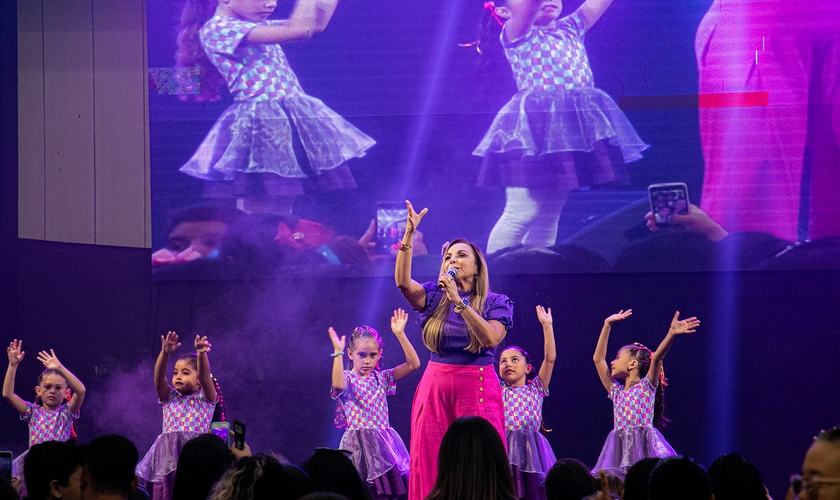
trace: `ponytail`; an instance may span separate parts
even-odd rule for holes
[[[182,11],[178,27],[176,59],[176,67],[198,68],[199,76],[199,93],[193,96],[197,102],[210,101],[216,101],[220,99],[220,87],[223,82],[222,76],[208,58],[204,50],[200,37],[200,31],[203,26],[214,14],[218,4],[216,0],[187,0]],[[185,100],[190,96],[180,96]]]
[[[225,405],[224,398],[220,385],[217,378],[211,374],[212,379],[216,393],[217,400],[213,416],[211,421],[216,422],[228,422],[226,403]]]
[[[664,429],[670,421],[664,414],[665,401],[664,390],[667,383],[664,373],[664,365],[660,360],[660,374],[658,383],[656,387],[654,405],[653,426],[660,430]],[[631,357],[639,362],[639,374],[640,378],[646,377],[650,368],[652,357],[652,351],[640,343],[635,343],[625,347],[629,352]]]

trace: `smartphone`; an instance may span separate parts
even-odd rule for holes
[[[234,439],[234,446],[239,450],[243,450],[245,445],[245,425],[241,422],[235,419],[233,423]]]
[[[230,427],[230,422],[211,422],[211,432],[221,438],[230,448],[231,444]]]
[[[11,483],[12,477],[12,470],[13,456],[11,451],[0,451],[0,478],[5,479]]]
[[[672,218],[674,214],[688,215],[689,211],[689,200],[687,187],[685,183],[662,183],[648,186],[648,190],[651,210],[654,216],[657,227],[667,227],[672,225]]]
[[[405,231],[408,212],[404,202],[381,202],[376,204],[376,252],[380,254],[389,254],[394,244],[399,242]]]

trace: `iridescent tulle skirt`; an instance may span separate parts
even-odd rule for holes
[[[499,185],[546,188],[546,182],[558,182],[566,188],[573,189],[583,184],[588,185],[628,180],[624,164],[640,159],[642,151],[648,148],[613,99],[603,91],[593,88],[568,91],[522,91],[514,95],[498,114],[481,142],[472,154],[485,157],[479,177],[479,185]],[[519,172],[518,169],[531,167],[545,172]]]
[[[339,448],[352,452],[352,460],[358,471],[361,478],[369,484],[374,495],[378,497],[396,497],[407,495],[407,488],[406,477],[409,471],[409,454],[399,434],[391,427],[383,429],[367,429],[347,430],[342,437]]]
[[[513,430],[507,429],[506,434],[508,449],[508,455],[511,467],[514,490],[518,498],[532,500],[545,499],[544,483],[546,474],[556,461],[555,455],[548,441],[540,432],[525,430]]]
[[[223,112],[193,156],[180,170],[190,176],[213,181],[233,181],[238,174],[275,174],[283,178],[294,179],[315,178],[341,166],[349,159],[363,156],[376,142],[317,99],[304,94],[290,94],[281,99],[250,100],[236,101]]]
[[[136,474],[148,482],[159,483],[164,481],[167,475],[176,470],[178,458],[185,443],[191,439],[203,434],[200,432],[175,431],[162,433],[155,441],[148,452],[138,464],[136,468]]]
[[[623,479],[630,467],[638,461],[644,458],[666,458],[677,454],[658,430],[652,427],[644,427],[640,426],[613,430],[608,436],[592,473],[595,474],[602,469],[617,475]]]

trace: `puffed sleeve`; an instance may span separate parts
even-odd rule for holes
[[[200,36],[206,52],[218,54],[232,55],[254,27],[259,25],[256,23],[230,18],[214,18],[201,28]]]
[[[504,325],[506,331],[509,331],[513,325],[512,316],[513,318],[513,300],[502,294],[491,293],[486,300],[483,314],[484,320],[494,320],[498,321]]]

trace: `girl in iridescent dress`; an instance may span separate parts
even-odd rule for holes
[[[592,473],[596,474],[601,470],[615,474],[623,479],[630,467],[640,459],[649,457],[664,458],[677,455],[660,432],[668,420],[664,417],[664,390],[665,380],[662,362],[676,336],[695,332],[700,322],[695,316],[681,321],[676,311],[667,334],[655,352],[638,343],[624,346],[619,350],[615,359],[610,363],[606,362],[607,346],[612,325],[632,315],[632,309],[627,309],[606,318],[593,357],[598,374],[613,403],[614,415],[614,429],[608,436]]]
[[[355,329],[347,342],[346,336],[339,337],[333,328],[328,329],[333,346],[332,397],[338,401],[336,425],[346,430],[340,441],[340,448],[352,452],[352,460],[362,479],[366,481],[375,499],[406,499],[408,494],[407,479],[409,468],[409,455],[402,439],[390,425],[386,397],[396,394],[396,383],[420,367],[419,357],[404,332],[408,316],[402,309],[396,309],[391,319],[391,328],[404,351],[406,362],[391,369],[377,370],[382,351],[382,340],[376,330],[368,326],[362,326]],[[346,353],[352,362],[352,370],[344,370],[343,357]]]
[[[196,352],[182,355],[175,363],[170,385],[167,376],[169,357],[181,344],[176,333],[169,331],[165,337],[161,336],[162,347],[154,368],[154,382],[159,401],[163,408],[163,430],[136,468],[137,476],[145,480],[154,500],[171,500],[173,491],[175,474],[179,455],[185,443],[198,435],[210,432],[211,424],[218,399],[217,386],[211,374],[208,357],[211,346],[207,338],[196,335],[194,342]]]
[[[473,154],[484,157],[478,185],[504,188],[506,197],[504,211],[489,235],[487,253],[520,245],[547,247],[556,244],[559,217],[571,190],[581,187],[627,180],[625,164],[641,158],[641,152],[647,148],[617,104],[604,92],[594,87],[593,76],[583,42],[584,35],[600,18],[613,0],[587,0],[571,15],[561,18],[562,0],[495,0],[484,5],[495,19],[484,22],[483,26],[501,25],[501,44],[519,90],[500,111]],[[491,39],[483,32],[478,48],[487,58],[498,52],[485,42]]]
[[[180,170],[189,175],[206,180],[204,196],[210,198],[235,198],[239,209],[248,212],[289,214],[296,196],[304,194],[304,188],[323,192],[357,187],[354,178],[346,164],[346,160],[363,156],[375,142],[317,99],[309,96],[304,92],[281,47],[283,43],[309,38],[325,29],[335,10],[338,0],[298,0],[288,20],[278,21],[268,19],[277,7],[277,0],[188,0],[182,13],[176,60],[179,67],[199,67],[200,86],[197,90],[196,100],[218,100],[220,83],[224,81],[235,102],[223,112],[193,156]]]
[[[548,389],[556,357],[556,351],[551,310],[537,305],[536,310],[538,318],[543,328],[544,342],[544,358],[536,377],[531,377],[534,368],[529,362],[529,356],[522,348],[515,346],[508,347],[501,353],[499,369],[505,412],[506,437],[514,489],[518,498],[529,500],[545,500],[545,475],[557,460],[547,440],[540,431],[542,427],[542,407],[543,399],[548,396]]]

